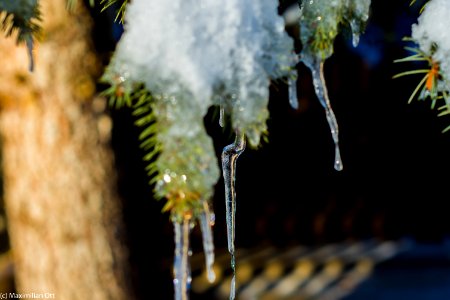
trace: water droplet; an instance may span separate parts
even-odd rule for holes
[[[164,174],[163,178],[166,183],[170,183],[171,182],[171,178],[169,174]]]

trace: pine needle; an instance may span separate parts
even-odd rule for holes
[[[410,104],[416,95],[419,90],[425,83],[425,82],[427,79],[429,75],[428,74],[423,77],[423,78],[419,83],[413,92],[408,100],[408,104]]]
[[[397,74],[392,77],[394,79],[399,78],[405,76],[417,74],[420,74],[429,73],[429,70],[427,69],[417,69],[419,70],[415,70],[407,71]]]

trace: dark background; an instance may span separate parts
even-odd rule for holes
[[[289,105],[286,85],[282,82],[274,83],[271,87],[269,130],[269,141],[257,150],[247,149],[238,159],[237,182],[236,248],[246,248],[269,244],[281,247],[292,245],[316,245],[347,240],[362,240],[372,238],[383,240],[411,239],[424,244],[441,244],[450,234],[447,205],[450,164],[450,135],[441,132],[450,122],[450,118],[437,117],[437,110],[431,110],[429,101],[406,102],[421,77],[391,79],[394,74],[419,67],[412,64],[394,64],[393,60],[407,56],[402,38],[409,35],[411,26],[417,20],[421,3],[409,7],[409,1],[386,1],[374,0],[367,29],[357,48],[352,48],[349,36],[340,34],[335,43],[335,54],[324,64],[331,102],[339,124],[341,151],[345,169],[340,173],[333,169],[334,147],[324,112],[314,94],[310,73],[301,63],[298,67],[300,76],[298,84],[300,108],[294,111]],[[155,201],[145,173],[137,138],[140,130],[133,125],[133,118],[127,110],[111,111],[114,119],[113,143],[119,174],[119,188],[122,196],[133,270],[132,280],[140,296],[145,300],[150,290],[155,299],[168,299],[172,298],[171,269],[173,250],[173,232],[167,214],[161,214],[162,202]],[[96,39],[99,51],[103,53],[106,63],[116,40],[120,34],[120,27],[110,24],[112,14],[93,11],[97,21]],[[215,240],[217,249],[226,249],[226,235],[223,181],[218,181],[213,204],[216,215]],[[232,142],[233,137],[228,129],[222,130],[212,110],[205,119],[205,125],[214,140],[218,157],[223,147]],[[194,254],[201,251],[199,231],[197,227],[192,234]],[[296,28],[287,28],[291,34],[296,35]],[[280,8],[281,12],[288,5],[287,1]]]

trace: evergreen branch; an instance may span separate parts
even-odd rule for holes
[[[152,104],[152,97],[149,91],[145,91],[143,94],[142,90],[135,98],[137,101],[133,107],[133,115],[139,117],[135,122],[136,126],[143,128],[139,136],[139,140],[141,140],[140,148],[144,150],[145,154],[144,155],[143,160],[148,162],[147,167],[146,165],[147,174],[150,178],[150,180],[157,175],[159,171],[155,163],[155,158],[158,156],[162,149],[162,145],[157,139],[158,125],[154,112],[151,106]]]
[[[74,11],[77,4],[78,4],[79,0],[67,0],[67,10],[70,11]],[[96,6],[95,5],[95,0],[89,0],[89,5],[92,7]]]
[[[135,125],[143,129],[138,137],[141,142],[140,146],[145,152],[143,159],[144,161],[148,162],[146,168],[147,174],[150,178],[150,184],[153,184],[153,179],[159,172],[155,163],[155,159],[161,151],[162,147],[157,138],[158,127],[152,107],[152,97],[150,92],[142,85],[131,88],[126,86],[121,77],[115,77],[112,81],[105,78],[101,79],[105,82],[107,82],[112,85],[100,94],[109,98],[109,106],[118,109],[125,107],[132,108],[132,115],[136,117]]]
[[[450,110],[449,107],[445,106],[444,108],[445,110],[437,115],[440,116],[438,117],[448,115],[450,114]],[[440,107],[439,109],[441,109]]]
[[[11,36],[14,32],[18,32],[17,39],[17,43],[26,42],[28,46],[33,45],[31,41],[39,35],[41,29],[39,23],[41,20],[41,15],[38,2],[37,0],[15,0],[13,1],[0,1],[0,30],[5,32],[6,36]]]
[[[96,6],[95,5],[96,1],[99,1],[102,6],[101,13],[115,4],[119,1],[121,2],[120,6],[116,13],[115,22],[118,20],[122,23],[124,22],[124,17],[126,9],[126,7],[129,1],[127,0],[89,0],[89,5],[92,7]],[[69,11],[73,11],[79,0],[67,0],[67,7]]]
[[[432,45],[429,53],[425,53],[418,47],[405,47],[405,49],[415,54],[413,54],[404,58],[395,60],[394,63],[403,62],[416,62],[425,61],[429,64],[427,69],[419,69],[407,71],[394,75],[393,78],[399,78],[405,76],[426,73],[415,88],[408,100],[410,104],[412,101],[420,91],[419,100],[424,100],[430,97],[431,103],[431,109],[435,109],[438,102],[444,100],[446,103],[438,108],[438,117],[446,116],[450,115],[450,100],[447,89],[443,86],[447,86],[445,77],[441,71],[439,62],[433,59],[433,55],[439,45],[433,44]],[[450,126],[447,126],[442,132],[444,133],[450,131]],[[410,37],[408,38],[404,38],[405,41],[411,41],[416,42]],[[412,5],[415,1],[415,0],[411,2]]]
[[[419,99],[423,100],[429,96],[432,101],[431,108],[434,109],[436,102],[439,97],[439,93],[437,87],[437,80],[442,76],[439,70],[439,64],[433,61],[432,57],[426,54],[417,47],[405,47],[405,49],[416,54],[409,56],[404,58],[395,60],[396,63],[401,62],[413,62],[424,61],[428,62],[428,69],[419,69],[407,71],[394,75],[393,78],[394,79],[410,75],[421,74],[425,74],[425,75],[418,84],[409,98],[407,103],[411,103],[421,88],[423,89],[420,94]]]
[[[423,52],[418,48],[417,47],[413,47],[405,46],[404,49],[411,52],[423,55]],[[416,42],[411,38],[404,38],[403,41]]]
[[[115,21],[119,20],[122,25],[124,22],[124,17],[126,9],[126,7],[129,1],[127,0],[120,0],[122,2],[118,10],[117,11]],[[118,2],[119,0],[101,0],[99,4],[103,5],[102,12]]]
[[[426,6],[428,1],[426,1],[423,5],[420,10],[420,13],[422,13]],[[411,0],[410,5],[410,6],[414,5],[417,1],[418,0]]]

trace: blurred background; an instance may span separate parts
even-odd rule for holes
[[[289,106],[285,82],[274,82],[271,87],[269,131],[269,141],[258,150],[248,149],[239,157],[237,169],[237,199],[236,230],[238,299],[424,299],[450,299],[450,225],[447,207],[450,164],[450,135],[440,132],[450,124],[450,118],[439,117],[427,101],[406,102],[421,77],[391,79],[394,74],[418,67],[411,64],[394,64],[393,60],[407,56],[402,38],[410,35],[411,25],[417,21],[421,3],[409,7],[409,1],[373,1],[368,25],[358,47],[353,49],[350,37],[343,33],[336,39],[334,55],[324,64],[331,102],[339,124],[341,152],[345,170],[338,172],[333,169],[334,147],[323,109],[315,97],[309,70],[299,63],[299,110],[294,110]],[[112,138],[129,247],[132,270],[132,282],[139,299],[171,299],[173,292],[172,282],[173,230],[167,214],[161,213],[163,203],[154,201],[145,171],[138,139],[140,129],[135,127],[129,110],[111,110],[114,124]],[[218,277],[214,284],[208,284],[203,274],[203,258],[199,228],[192,231],[192,267],[193,275],[191,299],[227,299],[230,276],[229,257],[226,251],[226,232],[223,181],[217,183],[213,204],[216,217],[214,233],[217,256],[216,272]],[[96,47],[106,61],[122,31],[119,25],[112,25],[113,12],[101,13],[94,10]],[[212,109],[204,124],[214,140],[218,158],[223,148],[233,141],[230,130],[220,128],[216,112]],[[0,249],[5,253],[8,248],[5,216],[0,219]],[[0,276],[11,276],[11,265],[5,265]],[[279,8],[282,13],[293,2],[285,1]],[[296,37],[299,29],[289,26],[288,32]]]

